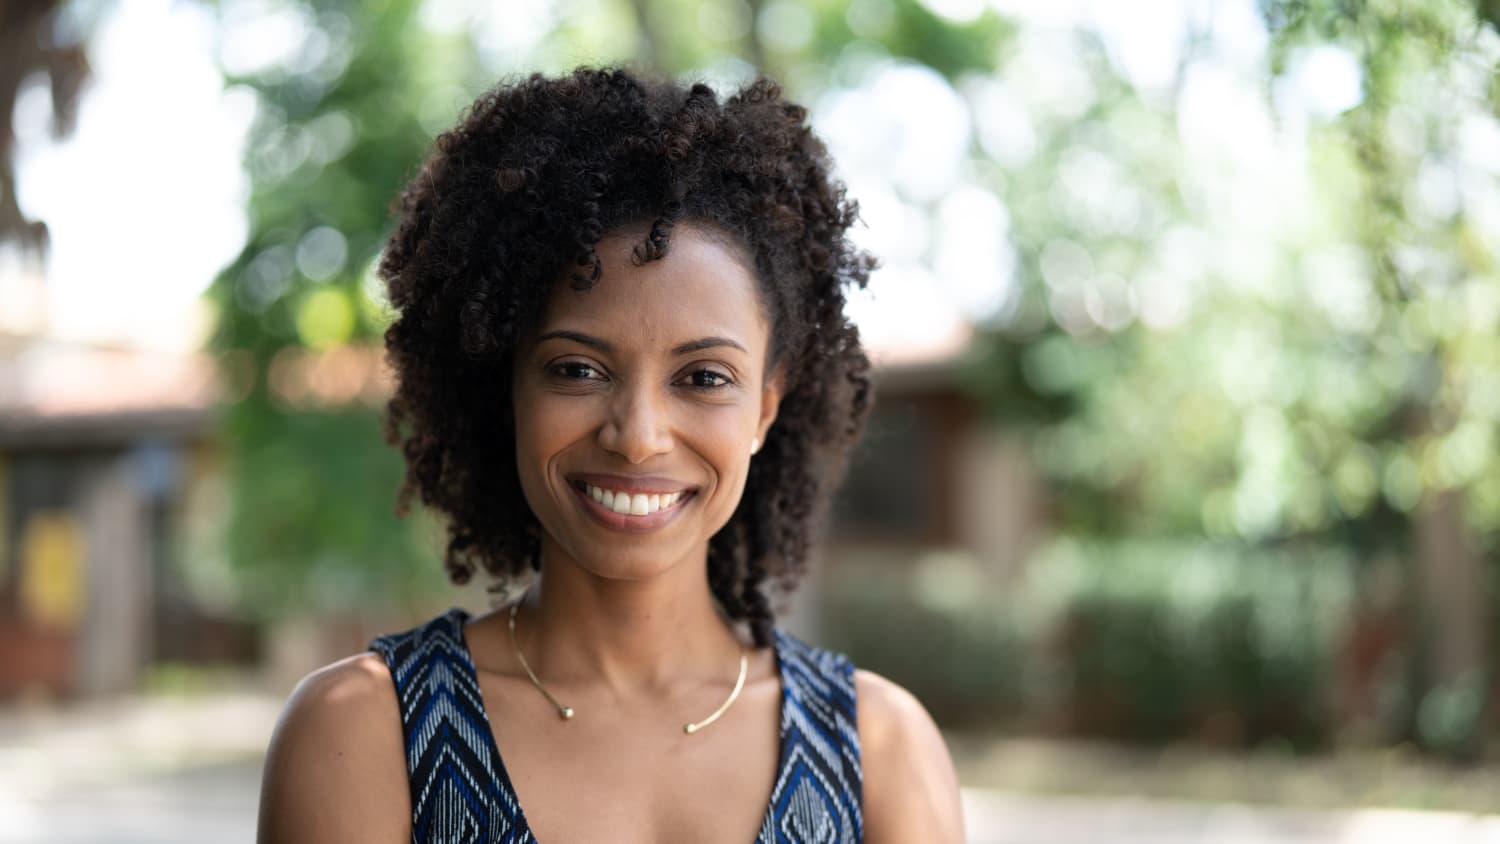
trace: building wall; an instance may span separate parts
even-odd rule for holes
[[[101,457],[90,466],[78,503],[87,535],[87,611],[81,620],[76,684],[80,693],[91,696],[123,692],[135,688],[151,658],[150,647],[153,605],[152,537],[148,500],[135,473],[136,465],[129,453],[114,453]]]
[[[957,531],[961,545],[970,550],[1003,581],[1012,582],[1022,574],[1024,562],[1045,536],[1047,522],[1046,499],[1042,485],[1024,449],[1016,438],[998,430],[976,425],[964,432],[953,469],[958,522]]]
[[[13,449],[3,454],[0,483],[5,503],[0,515],[0,627],[5,642],[0,663],[0,696],[31,695],[57,696],[110,694],[135,689],[150,658],[154,542],[158,540],[147,517],[148,501],[130,452],[120,448],[64,449]]]

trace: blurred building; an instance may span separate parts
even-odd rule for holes
[[[854,645],[845,631],[820,628],[819,608],[826,612],[849,597],[820,594],[827,588],[854,588],[872,578],[909,583],[912,574],[930,560],[960,561],[967,570],[982,572],[983,581],[1001,590],[1016,584],[1031,553],[1049,535],[1050,517],[1045,489],[1019,436],[993,425],[973,391],[965,388],[964,379],[973,377],[974,342],[967,328],[920,343],[875,343],[871,346],[876,396],[863,437],[850,462],[848,474],[833,503],[832,521],[823,559],[798,593],[794,607],[807,615],[791,620],[821,640]]]
[[[37,336],[0,333],[0,698],[22,694],[89,695],[121,691],[137,686],[144,668],[160,650],[160,607],[172,509],[179,503],[188,475],[207,451],[216,390],[211,360],[198,356],[78,344]]]
[[[886,359],[876,373],[877,398],[861,442],[834,507],[833,551],[836,557],[855,553],[864,561],[888,557],[895,563],[927,549],[966,549],[1000,576],[1014,576],[1042,534],[1045,506],[1034,470],[1018,441],[986,422],[979,401],[958,382],[964,372],[960,349],[940,357]]]

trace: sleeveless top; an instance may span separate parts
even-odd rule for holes
[[[377,637],[370,645],[389,665],[400,707],[410,787],[413,844],[536,844],[503,764],[481,696],[477,676],[462,630],[469,613],[457,607],[409,631]],[[777,628],[775,650],[782,688],[777,771],[768,809],[754,844],[854,844],[862,838],[862,779],[852,663],[843,655],[813,647]]]

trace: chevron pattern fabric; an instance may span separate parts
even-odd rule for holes
[[[413,844],[535,844],[494,740],[471,657],[463,637],[463,626],[470,616],[460,608],[455,608],[410,631],[378,637],[370,645],[389,665],[400,703],[411,787]],[[862,779],[852,664],[844,656],[811,646],[777,629],[775,639],[782,689],[778,771],[767,812],[755,844],[855,844],[862,839]]]
[[[467,614],[456,608],[410,631],[376,638],[369,647],[384,658],[392,674],[401,711],[413,812],[412,827],[414,843],[503,842],[507,844],[534,844],[496,750],[471,657],[461,634]]]
[[[778,772],[765,822],[755,844],[855,844],[862,839],[862,773],[856,715],[854,665],[843,655],[813,647],[778,629],[776,633],[776,648],[783,689]]]

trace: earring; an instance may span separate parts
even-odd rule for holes
[[[751,447],[750,452],[752,455],[758,452],[760,446],[760,442],[758,437],[752,439]]]

